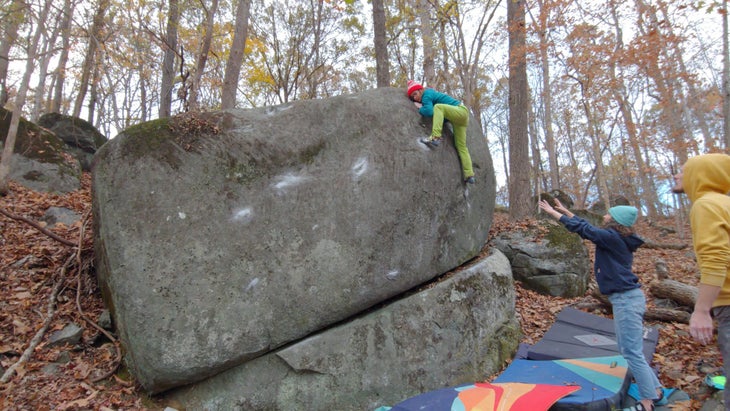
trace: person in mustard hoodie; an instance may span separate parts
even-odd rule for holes
[[[675,193],[686,193],[691,203],[690,222],[693,245],[700,273],[700,281],[696,302],[690,320],[690,334],[695,340],[704,345],[712,341],[714,324],[712,316],[718,321],[718,346],[722,355],[725,375],[730,375],[730,275],[730,198],[727,194],[730,190],[730,155],[715,153],[691,157],[683,166],[681,171],[674,176],[675,186],[671,189]],[[730,389],[724,389],[725,409],[730,411]]]

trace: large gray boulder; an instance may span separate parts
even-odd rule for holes
[[[190,410],[224,411],[239,410],[325,410],[352,411],[373,410],[382,405],[393,405],[412,396],[436,389],[484,380],[501,370],[508,359],[512,358],[520,337],[519,324],[515,317],[515,294],[509,262],[501,252],[495,250],[492,255],[440,282],[361,317],[322,332],[256,359],[199,383],[171,391],[159,399],[164,403]]]
[[[495,181],[487,142],[473,120],[468,141],[478,181],[470,188],[463,185],[459,162],[450,137],[438,150],[430,150],[417,140],[430,132],[430,122],[423,120],[401,89],[385,89],[321,100],[301,101],[274,107],[209,113],[152,121],[126,130],[100,148],[95,158],[92,187],[98,276],[105,300],[111,311],[126,351],[125,360],[140,383],[152,393],[206,378],[346,319],[448,271],[477,256],[486,242],[494,205]]]

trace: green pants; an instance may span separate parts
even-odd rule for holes
[[[442,134],[444,119],[449,120],[453,126],[454,138],[454,143],[460,160],[464,178],[474,176],[471,158],[466,143],[466,139],[469,117],[469,112],[465,105],[454,106],[445,104],[435,104],[433,111],[433,123],[431,136],[434,138],[440,138]]]

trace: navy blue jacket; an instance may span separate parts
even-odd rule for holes
[[[579,234],[582,238],[593,242],[596,246],[595,254],[594,271],[599,289],[602,294],[607,295],[618,292],[626,291],[640,287],[638,278],[632,271],[633,253],[645,242],[634,234],[622,237],[616,230],[609,228],[605,229],[595,227],[582,218],[575,216],[569,218],[563,215],[559,221],[570,231]]]

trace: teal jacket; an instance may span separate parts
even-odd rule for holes
[[[423,92],[421,100],[422,107],[420,107],[419,112],[422,115],[426,117],[433,117],[433,106],[436,104],[445,104],[454,106],[458,106],[462,103],[460,101],[446,94],[434,90],[430,88],[426,88]]]

